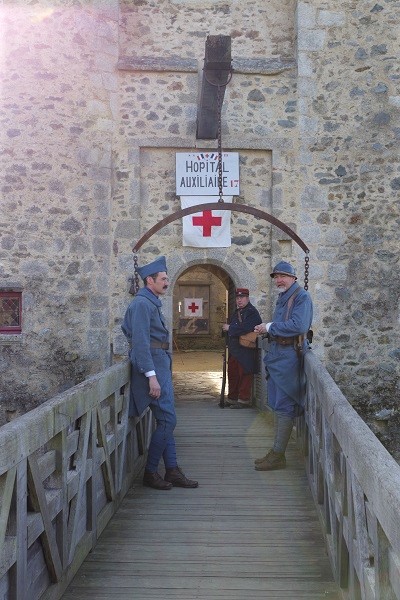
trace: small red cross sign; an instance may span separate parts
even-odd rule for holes
[[[194,303],[196,302],[192,302],[192,304],[187,306],[187,310],[189,310],[193,313],[195,313],[199,308],[199,306]]]
[[[206,210],[202,212],[202,217],[196,216],[192,217],[192,222],[194,226],[199,226],[203,227],[203,234],[202,232],[203,237],[211,237],[212,233],[212,226],[222,226],[222,217],[217,217],[212,215],[212,210]]]

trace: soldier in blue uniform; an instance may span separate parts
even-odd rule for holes
[[[177,463],[174,431],[176,420],[172,379],[171,356],[169,352],[169,333],[165,325],[161,310],[161,303],[159,296],[166,293],[169,283],[165,258],[163,255],[153,262],[136,270],[144,282],[145,287],[140,289],[128,307],[122,325],[122,329],[130,344],[129,356],[131,364],[131,392],[129,416],[139,416],[149,405],[156,422],[156,428],[152,435],[143,480],[143,485],[160,490],[170,490],[173,486],[189,488],[198,488],[198,482],[188,479],[182,472]],[[158,466],[162,457],[165,467],[165,475],[163,479],[158,472]]]
[[[264,358],[267,380],[268,405],[274,413],[275,434],[273,447],[265,456],[255,460],[255,469],[264,471],[282,469],[286,467],[285,451],[289,441],[294,422],[294,418],[303,412],[305,381],[301,361],[302,354],[308,349],[307,333],[311,326],[313,314],[313,306],[310,294],[298,284],[295,269],[289,262],[281,261],[274,268],[270,275],[279,291],[280,291],[271,322],[256,326],[255,331],[260,334],[267,333],[269,342],[267,351]]]
[[[253,375],[257,371],[256,356],[256,350],[251,348],[247,348],[240,345],[239,338],[242,335],[254,331],[254,327],[262,322],[259,312],[249,301],[249,290],[246,288],[237,288],[235,293],[237,307],[228,324],[223,324],[222,328],[228,335],[228,349],[229,353],[228,364],[228,397],[225,403],[231,408],[238,409],[251,407],[251,398]]]

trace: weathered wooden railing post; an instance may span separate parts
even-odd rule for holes
[[[298,433],[298,442],[304,453],[308,478],[326,538],[327,546],[337,583],[341,586],[344,598],[351,600],[400,600],[400,466],[387,451],[346,399],[329,374],[313,352],[305,354],[305,367],[307,378],[306,413],[299,422]]]
[[[30,412],[0,428],[0,598],[10,600],[56,600],[60,597],[86,556],[92,548],[131,485],[134,477],[144,465],[145,453],[152,428],[151,412],[147,409],[140,419],[128,419],[129,379],[129,363],[126,361],[110,368],[52,399]]]
[[[297,420],[295,431],[298,445],[304,457],[308,479],[325,537],[327,548],[336,582],[340,585],[344,600],[400,600],[400,466],[387,451],[346,399],[316,355],[312,351],[305,354],[305,368],[307,379],[305,415]],[[258,406],[266,410],[266,386],[263,367],[256,378],[255,393]],[[265,349],[261,347],[261,366]]]

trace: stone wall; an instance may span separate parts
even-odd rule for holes
[[[225,94],[222,123],[224,150],[240,152],[241,191],[234,201],[264,210],[293,228],[310,248],[310,288],[316,307],[314,348],[348,398],[373,410],[377,401],[392,404],[399,395],[399,219],[399,13],[395,2],[341,2],[333,8],[325,2],[188,0],[93,1],[40,1],[29,5],[22,1],[4,2],[1,9],[4,37],[1,61],[2,93],[2,173],[0,233],[0,289],[23,288],[23,333],[19,336],[0,335],[1,405],[28,408],[100,370],[127,352],[119,324],[127,303],[134,243],[154,224],[181,207],[175,192],[175,152],[217,148],[215,141],[196,140],[196,123],[206,35],[231,35],[234,74]],[[255,303],[266,321],[270,316],[272,302],[268,271],[281,256],[296,263],[302,282],[303,252],[283,231],[243,213],[232,213],[232,247],[206,250],[181,247],[181,221],[168,225],[139,249],[138,261],[143,264],[160,254],[168,255],[169,273],[173,283],[189,267],[208,263],[224,270],[233,283],[255,289]],[[173,288],[164,303],[164,313],[172,325]]]
[[[309,3],[300,2],[297,9],[299,94],[298,115],[300,147],[299,164],[303,174],[303,189],[300,198],[302,212],[312,224],[314,230],[312,251],[317,263],[313,274],[319,283],[315,295],[321,316],[321,328],[318,333],[325,349],[324,356],[327,367],[348,398],[372,411],[380,400],[394,406],[399,399],[399,307],[400,285],[395,273],[399,273],[399,192],[400,188],[399,147],[400,125],[399,50],[400,12],[393,2],[342,2],[332,10],[326,2],[314,1]]]
[[[110,364],[109,328],[110,314],[110,274],[112,241],[110,236],[112,173],[112,138],[116,114],[115,103],[117,84],[115,65],[117,58],[118,12],[109,1],[103,8],[97,3],[60,2],[4,2],[0,8],[2,21],[1,90],[2,116],[2,167],[0,237],[0,288],[21,287],[23,291],[23,333],[19,336],[0,336],[1,405],[14,411],[25,410],[80,381]]]

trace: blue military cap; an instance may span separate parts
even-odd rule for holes
[[[284,261],[280,261],[273,269],[274,270],[270,273],[270,277],[273,278],[275,274],[280,274],[287,275],[293,277],[297,279],[295,268],[289,263]]]
[[[143,280],[148,276],[160,272],[167,272],[166,260],[165,256],[160,256],[154,261],[148,264],[141,267],[137,267],[137,272]]]

